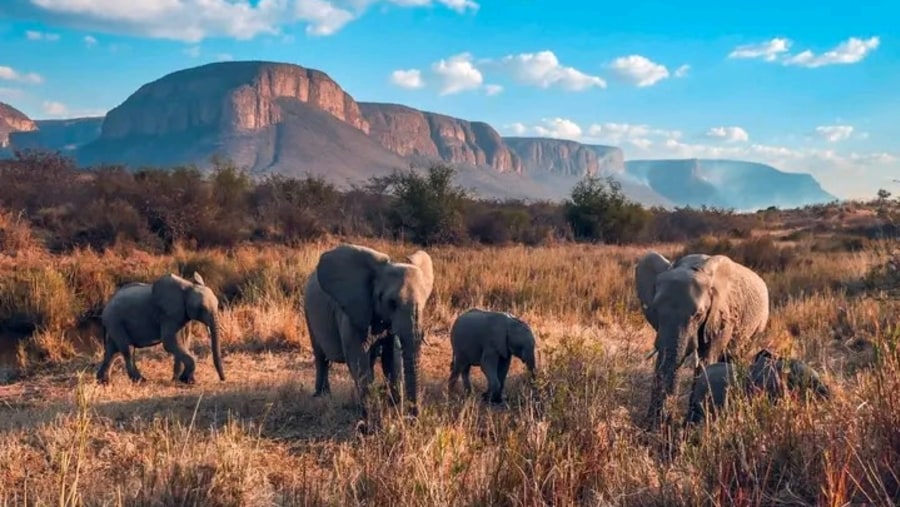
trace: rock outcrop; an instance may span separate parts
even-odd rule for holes
[[[9,144],[9,134],[16,132],[27,132],[36,130],[38,128],[31,119],[19,110],[5,103],[0,103],[0,148],[6,148]]]
[[[502,137],[488,124],[481,122],[472,122],[434,113],[426,112],[396,104],[374,103],[359,103],[364,119],[370,124],[370,135],[387,149],[402,156],[415,156],[442,160],[450,163],[489,167],[500,172],[521,172],[522,166],[520,160],[505,144]]]
[[[620,172],[624,167],[621,150],[613,147],[597,146],[589,146],[578,142],[558,139],[521,137],[504,137],[506,144],[521,158],[523,167],[528,173],[547,172],[571,176],[597,175],[601,173],[609,173]]]
[[[289,64],[255,61],[213,63],[172,73],[141,87],[120,105],[108,112],[102,128],[101,139],[108,140],[151,136],[165,136],[186,132],[210,131],[221,132],[237,132],[257,130],[278,124],[281,119],[281,111],[277,104],[278,98],[293,98],[327,112],[336,118],[366,133],[369,128],[353,98],[325,73]]]

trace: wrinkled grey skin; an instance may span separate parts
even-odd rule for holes
[[[96,375],[99,382],[104,383],[108,382],[109,367],[116,354],[122,353],[128,375],[132,381],[139,382],[145,380],[135,365],[134,349],[149,347],[162,343],[165,350],[174,356],[173,378],[189,384],[194,383],[195,360],[177,333],[190,321],[195,320],[205,324],[210,335],[213,360],[220,380],[225,380],[221,359],[217,321],[218,315],[218,301],[212,290],[207,287],[199,273],[194,273],[192,282],[174,274],[166,274],[151,284],[136,282],[128,283],[117,290],[106,304],[101,315],[104,331],[105,354]]]
[[[794,358],[780,358],[775,356],[767,350],[762,350],[755,357],[749,372],[750,384],[753,389],[765,391],[772,399],[784,396],[786,392],[810,392],[819,399],[829,399],[831,395],[830,389],[822,380],[817,372],[802,361]]]
[[[471,392],[470,369],[472,365],[479,365],[488,382],[488,389],[482,397],[492,403],[502,403],[502,394],[510,364],[513,356],[518,357],[525,364],[531,378],[535,376],[535,337],[528,324],[516,317],[507,313],[473,308],[468,310],[459,316],[451,327],[452,362],[448,387],[451,391],[455,389],[458,377],[462,375],[464,388],[467,394]]]
[[[701,367],[694,380],[685,424],[694,424],[702,422],[706,417],[706,411],[709,410],[709,417],[714,418],[721,409],[726,408],[728,395],[739,380],[735,367],[732,363],[718,362],[705,367]]]
[[[399,395],[399,368],[402,363],[406,399],[412,415],[417,415],[418,362],[421,344],[425,336],[423,329],[425,305],[432,291],[434,277],[431,257],[424,251],[420,250],[407,257],[406,262],[394,262],[385,254],[364,246],[343,244],[322,254],[314,271],[307,280],[304,298],[305,315],[315,359],[316,372],[315,397],[329,392],[328,370],[331,362],[346,363],[357,387],[363,419],[368,415],[366,397],[371,380],[374,358],[370,358],[365,346],[368,336],[386,332],[388,337],[396,337],[400,347],[379,347],[392,395]]]
[[[699,366],[743,357],[748,349],[765,330],[769,315],[769,295],[765,282],[753,271],[723,255],[690,254],[682,257],[673,263],[658,253],[651,251],[641,258],[635,269],[636,289],[646,318],[656,332],[654,348],[657,356],[654,372],[654,383],[647,415],[647,426],[652,429],[664,421],[670,421],[667,405],[677,394],[676,372],[691,356],[696,378]]]
[[[764,392],[772,399],[776,400],[789,392],[803,393],[810,392],[819,399],[829,399],[831,395],[828,387],[820,378],[817,372],[800,360],[792,358],[777,358],[765,348],[756,355],[747,375],[745,385],[747,393]],[[705,409],[709,409],[711,419],[723,408],[727,408],[727,396],[741,380],[732,364],[719,362],[701,370],[694,382],[686,424],[695,424],[703,421],[706,416]]]

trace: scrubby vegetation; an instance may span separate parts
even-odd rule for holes
[[[112,167],[80,175],[62,158],[33,154],[0,164],[0,447],[0,502],[11,505],[510,505],[896,505],[900,500],[900,300],[900,244],[886,232],[898,210],[891,201],[743,214],[714,210],[642,210],[618,199],[615,186],[601,180],[587,182],[568,204],[479,202],[451,185],[444,168],[422,175],[402,173],[344,193],[319,180],[273,177],[256,183],[225,163],[209,178],[189,169],[130,173]],[[637,426],[648,400],[652,335],[640,312],[633,286],[633,261],[650,247],[672,258],[685,252],[726,253],[758,270],[771,288],[773,307],[767,346],[810,362],[835,389],[832,401],[749,399],[732,406],[725,416],[677,441],[674,455],[661,452],[660,435],[646,434]],[[333,366],[332,399],[312,399],[313,365],[301,309],[303,281],[324,249],[345,240],[363,243],[400,257],[425,243],[435,262],[436,286],[426,315],[431,345],[423,348],[423,412],[415,423],[382,408],[380,431],[364,437],[354,435],[352,383],[344,365]],[[102,354],[95,320],[106,298],[123,282],[151,279],[167,271],[189,275],[196,269],[218,293],[224,308],[222,336],[227,383],[219,383],[212,367],[205,330],[188,326],[198,358],[197,385],[185,387],[170,381],[171,359],[160,349],[140,350],[137,356],[148,383],[133,387],[117,360],[108,387],[95,386],[92,376]],[[474,305],[516,312],[531,324],[539,338],[541,377],[537,396],[529,396],[513,362],[507,408],[498,411],[444,391],[449,371],[448,328],[458,313]],[[609,212],[593,213],[589,209],[619,203],[636,214],[625,223],[641,225],[640,234],[612,237]],[[604,222],[601,236],[577,232],[572,219]],[[472,375],[477,390],[486,386],[477,368]],[[682,372],[682,392],[686,397],[688,373]]]

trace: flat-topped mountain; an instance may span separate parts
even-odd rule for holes
[[[771,206],[784,207],[795,207],[816,203],[828,202],[838,198],[825,191],[811,175],[807,174],[783,172],[764,164],[743,161],[710,159],[683,159],[679,160],[639,160],[626,162],[626,174],[635,181],[648,186],[658,193],[680,205],[698,206],[703,205],[748,210],[754,210]]]
[[[778,180],[779,188],[769,201],[763,191],[772,187],[757,184],[756,175],[769,181],[783,173],[762,164],[716,161],[698,161],[702,170],[686,170],[683,161],[642,161],[625,163],[622,149],[551,138],[503,137],[490,125],[394,104],[357,101],[326,73],[292,64],[260,61],[214,63],[176,71],[142,86],[102,118],[33,122],[15,109],[0,109],[0,137],[13,147],[40,147],[73,152],[80,164],[115,163],[135,167],[193,164],[206,170],[213,155],[226,156],[255,175],[275,173],[297,176],[318,175],[340,186],[439,160],[458,168],[459,182],[485,197],[563,199],[584,175],[612,176],[621,183],[626,196],[647,205],[711,205],[740,208],[831,200],[810,175],[793,175]]]

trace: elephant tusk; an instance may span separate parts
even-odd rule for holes
[[[648,360],[652,358],[658,351],[658,349],[654,348],[645,358],[645,360]]]

